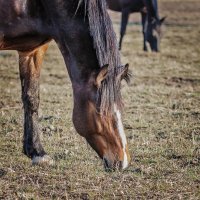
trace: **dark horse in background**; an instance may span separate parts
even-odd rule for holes
[[[150,45],[150,47],[152,51],[158,52],[159,50],[161,35],[161,26],[166,18],[159,19],[157,0],[107,0],[108,5],[109,9],[114,10],[112,11],[122,12],[121,29],[120,34],[119,49],[121,49],[122,45],[122,41],[126,31],[126,28],[130,14],[135,12],[139,12],[141,13],[143,32],[144,43],[143,46],[143,50],[146,51],[148,50],[147,45],[147,41]]]
[[[42,61],[48,47],[49,42],[54,38],[63,56],[72,83],[74,103],[73,114],[73,122],[76,129],[79,134],[84,137],[91,146],[103,160],[105,168],[113,169],[120,168],[124,169],[128,166],[130,157],[129,156],[127,142],[122,123],[120,110],[122,106],[122,102],[120,90],[122,78],[128,80],[128,65],[122,66],[121,63],[115,34],[108,14],[105,0],[4,0],[0,0],[0,50],[16,50],[19,55],[19,67],[22,91],[22,96],[24,111],[24,129],[23,150],[24,154],[31,158],[33,164],[48,163],[53,161],[46,153],[40,141],[40,132],[38,124],[39,92],[39,81]]]

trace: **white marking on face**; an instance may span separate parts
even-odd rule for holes
[[[121,114],[119,110],[117,108],[116,104],[114,104],[114,111],[116,115],[117,119],[117,125],[119,133],[122,143],[124,155],[123,165],[122,168],[124,169],[128,167],[128,159],[126,151],[127,141],[126,136],[124,130],[124,129],[121,118]]]

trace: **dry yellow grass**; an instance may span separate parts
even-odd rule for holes
[[[21,93],[16,53],[10,52],[0,52],[0,59],[0,195],[0,199],[200,199],[200,59],[200,23],[199,18],[200,2],[196,0],[191,1],[187,0],[182,1],[162,0],[160,4],[162,16],[168,15],[166,30],[161,47],[163,53],[155,54],[142,52],[142,40],[141,27],[130,23],[124,42],[122,53],[123,63],[129,62],[133,77],[130,87],[124,84],[123,93],[125,108],[123,116],[126,133],[128,138],[130,151],[132,156],[132,163],[128,170],[121,172],[107,173],[103,171],[102,163],[95,153],[75,131],[71,120],[72,106],[72,94],[70,82],[61,56],[55,44],[50,47],[43,66],[41,81],[41,99],[40,112],[44,146],[56,162],[56,166],[48,167],[31,166],[31,162],[22,154],[23,112],[20,97]],[[112,13],[115,29],[119,30],[118,14]],[[132,16],[132,19],[140,20],[137,14]]]

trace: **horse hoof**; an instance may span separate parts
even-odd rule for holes
[[[47,155],[43,155],[45,156],[40,157],[42,156],[37,156],[33,157],[32,161],[32,165],[53,165],[54,163],[53,159],[49,156]]]

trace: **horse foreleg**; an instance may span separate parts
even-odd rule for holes
[[[19,52],[19,63],[20,75],[22,90],[22,97],[24,109],[24,129],[23,148],[24,154],[32,159],[33,164],[36,164],[50,161],[50,157],[46,155],[46,153],[43,148],[40,139],[40,132],[38,124],[38,118],[39,98],[40,100],[39,93],[39,81],[42,61],[45,53],[47,49],[48,45],[46,44],[32,51],[28,52]]]
[[[129,11],[125,10],[123,10],[122,13],[121,27],[120,36],[119,46],[119,50],[121,50],[123,38],[125,34],[128,21],[129,15]]]
[[[142,24],[143,38],[143,49],[144,51],[148,51],[147,44],[146,45],[147,41],[146,35],[147,29],[147,14],[142,12],[141,14],[142,20]]]

